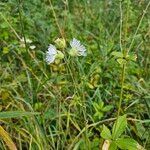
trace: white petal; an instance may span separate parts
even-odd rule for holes
[[[47,55],[46,58],[46,62],[49,64],[54,62],[55,58],[56,55]]]
[[[87,56],[87,55],[86,51],[78,51],[79,56]]]
[[[81,44],[79,43],[81,42],[76,39],[74,37],[73,39],[70,43],[70,44],[72,48],[76,48],[80,46]]]
[[[53,63],[55,59],[57,52],[56,47],[51,44],[50,44],[48,48],[48,51],[46,53],[46,59],[45,59],[48,64]]]
[[[82,45],[78,47],[78,51],[84,51],[85,53],[86,49],[85,46]]]
[[[82,45],[79,40],[75,39],[74,37],[73,39],[70,43],[70,44],[72,48],[77,50],[78,56],[86,56],[86,50],[85,46]]]
[[[51,44],[50,44],[48,48],[48,53],[51,54],[57,54],[57,51],[55,46]]]

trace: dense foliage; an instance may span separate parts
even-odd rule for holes
[[[76,149],[83,150],[99,150],[97,149],[108,150],[122,149],[135,150],[150,149],[150,17],[150,0],[30,0],[2,0],[0,3],[0,54],[1,58],[0,75],[0,138],[0,149],[14,149],[47,150],[51,149],[62,150]],[[87,56],[81,56],[73,57],[68,54],[71,48],[69,42],[74,38],[78,39],[86,48],[87,52]],[[64,54],[64,59],[58,59],[53,63],[47,64],[45,60],[46,54],[49,44],[55,45],[57,49]],[[59,44],[63,41],[63,45]],[[60,42],[57,42],[59,37]]]

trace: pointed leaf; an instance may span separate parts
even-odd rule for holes
[[[137,150],[138,146],[138,144],[134,139],[128,138],[120,138],[116,140],[116,142],[117,146],[121,149],[132,150]]]
[[[118,57],[117,62],[121,65],[128,63],[127,62],[125,59],[119,58]]]
[[[110,130],[104,125],[103,124],[103,129],[101,133],[101,137],[107,140],[110,140],[112,138]]]
[[[113,126],[112,132],[112,136],[114,140],[118,138],[120,136],[122,136],[120,135],[124,132],[127,125],[127,122],[126,115],[122,115],[124,116],[119,116],[119,117],[115,122]]]
[[[109,105],[105,106],[102,110],[103,112],[107,112],[111,110],[113,107],[112,105]]]
[[[109,150],[117,150],[117,146],[115,142],[113,140],[110,145]]]
[[[123,58],[123,56],[122,52],[119,52],[115,51],[111,53],[113,54],[111,55],[118,57],[119,58]]]
[[[20,111],[7,111],[5,112],[0,112],[0,119],[9,118],[13,118],[25,116],[37,115],[41,113],[36,112],[32,112]]]

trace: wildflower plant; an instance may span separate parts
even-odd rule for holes
[[[87,55],[85,46],[80,43],[80,41],[74,38],[73,39],[70,43],[71,49],[69,52],[70,56],[85,56]],[[59,59],[59,60],[64,58],[64,54],[61,51],[57,50],[55,46],[51,44],[50,44],[48,48],[48,51],[46,53],[46,61],[49,65],[50,64],[54,62],[56,58]],[[59,39],[55,40],[56,45],[60,48],[60,50],[64,49],[66,47],[66,43],[64,39],[63,38],[61,39],[57,38]]]

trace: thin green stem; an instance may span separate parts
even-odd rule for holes
[[[81,65],[79,61],[77,58],[77,62],[79,70],[78,73],[79,71],[79,77],[82,84],[81,88],[82,92],[82,103],[83,109],[82,110],[85,122],[85,140],[86,138],[85,142],[86,140],[87,149],[90,150],[91,148],[90,149],[90,144],[88,136],[88,133],[87,130],[88,132],[87,125],[88,122],[87,121],[87,117],[86,113],[87,115],[86,103],[85,92],[84,94],[85,88],[85,84],[83,79],[81,78],[84,76],[84,72],[82,67],[82,63]]]
[[[5,22],[9,25],[10,29],[14,32],[15,36],[19,39],[20,42],[21,40],[21,39],[17,32],[16,31],[9,22],[6,18],[2,13],[0,13]]]
[[[25,35],[24,31],[24,27],[23,22],[21,11],[20,4],[21,3],[20,0],[18,0],[18,4],[19,16],[21,29],[22,34],[25,45],[26,51],[28,54],[28,49]]]
[[[123,19],[122,10],[122,4],[120,0],[120,6],[119,4],[120,8],[120,46],[121,52],[123,52],[122,47],[122,37],[121,39],[122,35],[122,24],[123,20],[122,17]]]
[[[120,114],[122,100],[123,94],[123,87],[125,75],[125,65],[124,63],[122,67],[121,80],[121,88],[119,102],[117,116],[117,121]],[[124,54],[124,51],[122,51],[122,41],[121,43],[122,37],[122,33],[121,35],[122,31],[122,3],[120,0],[120,6],[119,4],[120,8],[120,48],[123,54]]]
[[[143,9],[143,13],[138,25],[136,30],[134,34],[130,45],[127,51],[127,55],[128,54],[132,47],[134,43],[134,41],[138,32],[144,17],[147,12],[148,8],[150,5],[150,0],[146,7],[144,11]]]
[[[55,21],[60,33],[62,38],[64,38],[64,35],[60,26],[58,22],[58,20],[53,6],[51,0],[49,0],[50,6],[52,10]]]
[[[127,3],[127,9],[125,18],[125,22],[124,35],[124,39],[125,43],[124,41],[125,52],[124,50],[125,58],[127,54],[126,55],[127,50],[126,52],[127,47],[126,49],[127,43],[127,38],[128,24],[129,13],[130,9],[129,11],[130,6],[129,8],[130,4],[130,1],[128,0]]]
[[[116,121],[118,122],[119,117],[121,109],[121,106],[123,98],[124,83],[125,77],[125,70],[126,66],[125,62],[122,66],[121,73],[121,88],[120,92],[119,101],[117,115],[117,120]],[[124,56],[125,51],[123,50],[122,49],[122,41],[121,43],[122,38],[122,34],[120,33],[120,48]],[[121,15],[120,24],[123,24],[122,23],[122,3],[120,0],[120,17]],[[121,33],[122,31],[122,26],[120,25],[120,31]],[[117,122],[115,125],[115,131],[116,129]]]
[[[123,64],[122,70],[121,81],[121,88],[119,102],[118,107],[117,118],[117,120],[120,114],[122,101],[123,99],[124,83],[125,77],[125,72],[126,64]]]

